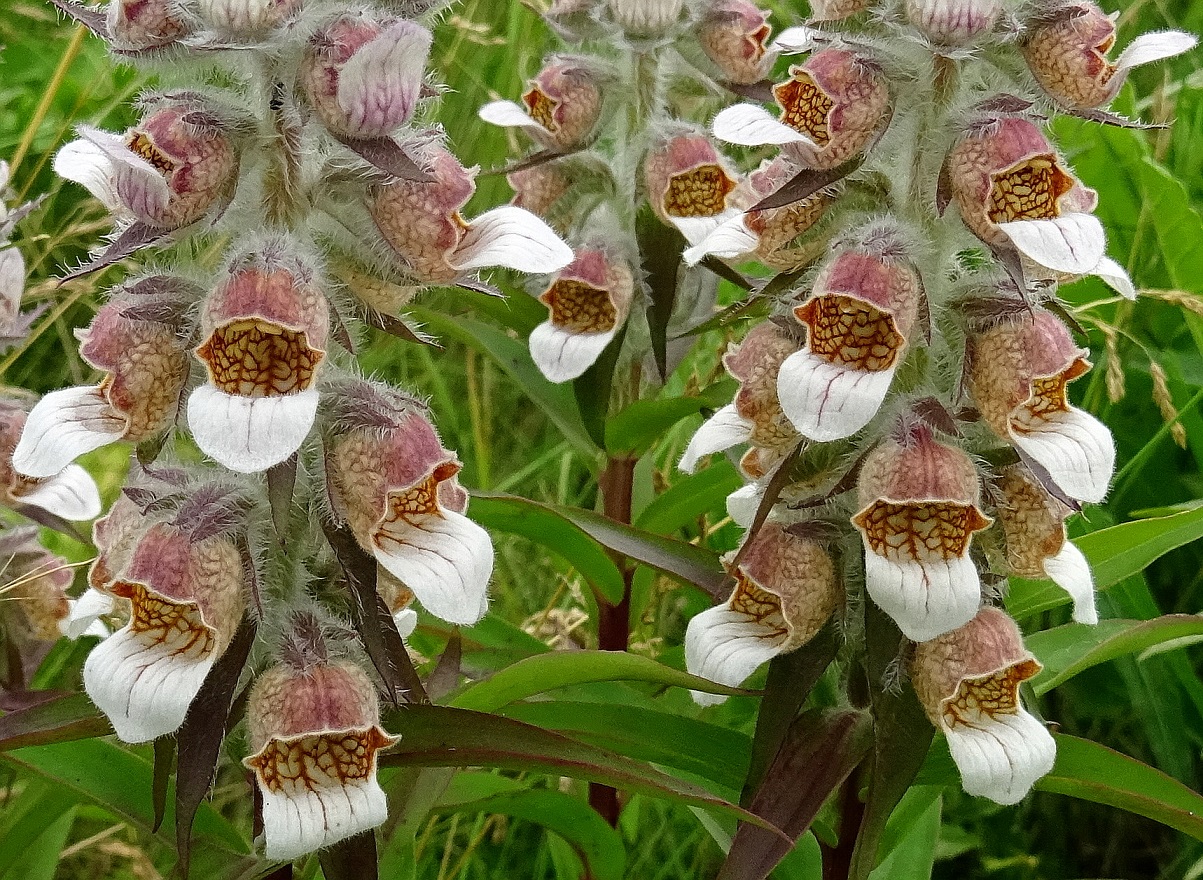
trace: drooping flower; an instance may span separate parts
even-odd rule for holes
[[[577,378],[589,368],[615,336],[627,316],[634,293],[634,280],[630,269],[623,261],[610,257],[600,249],[581,249],[570,265],[559,272],[539,300],[549,308],[549,318],[532,331],[529,341],[532,358],[545,377],[557,383]]]
[[[1052,481],[1068,498],[1084,502],[1099,502],[1105,496],[1114,470],[1115,446],[1109,429],[1094,417],[1068,403],[1067,384],[1090,370],[1087,351],[1076,346],[1067,328],[1052,313],[1039,309],[1029,312],[1025,311],[969,336],[967,347],[967,377],[969,390],[986,424],[1001,438],[1015,445],[1021,452],[1045,470]]]
[[[693,674],[730,686],[739,685],[759,666],[777,655],[793,651],[810,641],[833,614],[842,599],[832,559],[822,545],[812,539],[794,536],[781,523],[767,521],[754,536],[738,565],[728,570],[737,582],[730,599],[693,617],[688,625],[685,643],[687,669]],[[720,702],[726,698],[694,690],[694,700],[705,706]]]
[[[481,619],[487,609],[487,587],[493,564],[493,546],[486,531],[465,516],[469,497],[456,478],[461,466],[454,453],[444,448],[424,412],[415,403],[362,382],[341,387],[332,405],[345,411],[336,416],[327,445],[326,465],[330,494],[336,514],[346,521],[361,546],[406,587],[429,612],[449,622],[470,625]]]
[[[814,258],[812,250],[797,243],[798,239],[815,225],[824,215],[832,200],[826,192],[821,191],[811,196],[780,207],[746,211],[727,220],[682,255],[688,264],[693,265],[710,255],[725,259],[755,258],[774,269],[784,272],[797,270]],[[801,169],[785,156],[778,156],[751,173],[739,184],[747,193],[733,195],[733,202],[754,205],[774,193],[796,176]]]
[[[12,462],[28,425],[28,415],[14,402],[0,401],[0,485],[5,503],[12,506],[31,505],[68,521],[84,521],[93,519],[101,514],[102,506],[99,491],[94,481],[85,469],[78,465],[68,463],[41,476],[27,475]]]
[[[244,566],[237,545],[225,534],[198,539],[179,527],[156,522],[143,531],[127,566],[109,589],[114,596],[130,600],[131,622],[92,650],[84,666],[84,686],[91,699],[108,717],[120,739],[131,743],[144,742],[177,730],[212,666],[231,641],[244,610]]]
[[[895,237],[888,232],[872,243],[838,252],[816,276],[811,297],[793,310],[794,317],[807,328],[805,346],[782,365],[777,382],[777,394],[786,415],[802,435],[820,442],[848,437],[868,424],[880,408],[903,356],[917,317],[921,291],[920,277],[898,248]]]
[[[1178,55],[1190,50],[1198,43],[1194,35],[1176,31],[1153,32],[1139,36],[1112,62],[1107,57],[1116,42],[1116,16],[1107,15],[1095,3],[1087,1],[1052,4],[1029,21],[1020,45],[1031,72],[1047,93],[1063,104],[1075,108],[1098,108],[1110,103],[1119,92],[1132,68]]]
[[[732,196],[738,185],[738,179],[707,137],[700,134],[687,133],[672,135],[655,144],[646,157],[644,169],[649,201],[653,210],[662,221],[677,228],[690,244],[697,244],[722,224],[738,216],[741,210]]]
[[[66,144],[54,157],[54,170],[62,177],[81,184],[111,210],[122,211],[152,228],[173,231],[202,219],[212,209],[227,200],[237,177],[238,157],[232,142],[212,115],[193,100],[167,101],[155,107],[134,127],[121,136],[82,125],[78,130],[83,139]]]
[[[138,443],[161,434],[174,424],[188,373],[188,350],[180,332],[185,310],[195,293],[187,282],[168,276],[152,276],[117,289],[97,314],[89,328],[78,333],[81,342],[80,355],[91,366],[106,373],[99,385],[73,387],[47,394],[34,406],[13,456],[14,468],[31,477],[46,477],[60,472],[80,455],[119,440]]]
[[[129,566],[141,537],[152,523],[163,518],[144,515],[142,508],[123,492],[113,504],[106,515],[96,520],[92,527],[92,541],[98,552],[88,571],[88,588],[77,600],[71,600],[70,609],[64,628],[64,635],[73,639],[89,634],[106,636],[110,633],[102,620],[127,609],[128,601],[114,594],[113,588]]]
[[[766,50],[766,42],[772,30],[768,22],[768,14],[747,0],[717,0],[707,7],[697,27],[699,42],[703,50],[721,71],[727,80],[737,84],[751,84],[761,81],[771,68],[775,55]]]
[[[325,126],[334,134],[353,139],[367,139],[385,137],[408,122],[414,114],[424,81],[425,69],[432,41],[430,32],[417,23],[402,19],[383,19],[361,11],[342,14],[319,30],[311,40],[301,65],[299,79],[310,105]]]
[[[318,405],[317,373],[326,356],[330,317],[325,295],[312,267],[304,259],[289,252],[287,241],[271,237],[259,247],[235,259],[226,278],[209,295],[201,315],[202,343],[194,353],[207,369],[207,382],[194,390],[188,399],[188,423],[194,439],[203,452],[231,470],[252,474],[284,461],[298,449],[311,429]]]
[[[386,569],[378,564],[377,569],[377,591],[387,606],[399,633],[403,639],[409,637],[416,629],[418,622],[417,611],[410,606],[415,599],[413,592],[406,587]]]
[[[450,152],[433,145],[426,150],[423,162],[433,181],[396,180],[371,186],[368,193],[368,209],[380,233],[416,280],[427,283],[451,283],[477,269],[499,266],[532,273],[552,273],[571,263],[573,252],[546,223],[526,210],[512,206],[497,207],[468,222],[459,213],[475,191],[475,169],[465,169]]]
[[[865,459],[858,481],[859,512],[851,519],[864,539],[866,588],[873,601],[892,618],[906,636],[915,641],[926,641],[963,625],[975,617],[981,604],[980,578],[969,552],[973,535],[992,523],[979,508],[980,489],[974,464],[963,451],[936,441],[930,428],[920,422],[903,430],[901,438],[888,438]]]
[[[741,443],[749,443],[751,447],[741,461],[741,469],[754,480],[765,476],[799,440],[799,435],[786,417],[778,400],[777,376],[783,362],[798,350],[798,342],[771,320],[754,326],[740,345],[726,354],[722,360],[729,374],[740,382],[740,388],[731,404],[721,408],[702,425],[690,441],[679,463],[680,469],[688,473],[694,472],[701,457],[724,450]]]
[[[967,228],[993,248],[1014,246],[1029,265],[1042,272],[1075,276],[1096,274],[1126,297],[1135,297],[1135,291],[1122,266],[1105,256],[1105,232],[1093,212],[1098,194],[1082,185],[1064,164],[1054,148],[1034,123],[1022,117],[1004,115],[983,119],[971,126],[949,156],[947,169],[951,190]]]
[[[1003,5],[1001,0],[907,0],[905,7],[908,20],[936,44],[956,46],[966,45],[986,34],[993,28],[1001,13]]]
[[[379,708],[374,685],[362,669],[348,662],[317,662],[298,668],[286,663],[274,666],[257,679],[251,691],[247,711],[251,755],[242,762],[253,772],[263,800],[263,828],[266,858],[277,861],[291,860],[377,826],[387,818],[387,799],[376,778],[377,752],[396,741],[379,726]]]
[[[611,15],[614,21],[630,35],[640,37],[656,37],[664,35],[676,27],[682,16],[685,4],[684,0],[606,0]]]
[[[1022,707],[1018,686],[1038,673],[1042,667],[1025,649],[1017,625],[1001,610],[988,606],[966,625],[916,647],[911,664],[912,680],[918,697],[934,726],[945,734],[965,791],[1007,805],[1018,803],[1035,783],[1053,768],[1057,747],[1048,730]]]
[[[1025,466],[1016,465],[1003,470],[998,481],[997,519],[1004,531],[1006,560],[1011,574],[1025,578],[1050,578],[1067,592],[1074,601],[1073,618],[1078,623],[1093,624],[1098,622],[1092,573],[1088,562],[1082,552],[1067,538],[1065,520],[1071,511],[1062,503],[1050,495]]]
[[[505,100],[488,103],[480,109],[479,115],[482,120],[498,126],[523,128],[547,148],[568,152],[586,142],[594,131],[602,110],[602,78],[595,65],[586,58],[555,56],[530,83],[530,88],[522,95],[522,105]]]
[[[297,15],[301,10],[304,0],[197,0],[197,10],[203,20],[216,30],[219,35],[243,39],[261,39]]]
[[[776,119],[760,105],[739,104],[719,112],[713,123],[713,134],[720,140],[746,146],[776,145],[802,167],[818,169],[832,169],[860,155],[880,131],[889,118],[889,89],[876,64],[865,56],[841,48],[826,48],[814,53],[803,65],[790,67],[790,80],[774,85],[773,94],[782,111],[780,119]]]

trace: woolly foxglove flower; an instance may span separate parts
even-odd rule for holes
[[[406,587],[431,614],[453,623],[469,625],[481,620],[487,609],[487,587],[493,565],[493,547],[486,531],[465,516],[469,497],[456,478],[461,466],[454,453],[442,447],[434,428],[416,405],[391,397],[367,384],[347,385],[333,405],[345,408],[327,442],[327,478],[335,512],[346,521],[361,546]]]
[[[416,610],[410,607],[415,598],[414,594],[386,569],[378,564],[377,569],[377,590],[387,607],[402,638],[406,639],[417,629],[418,617]]]
[[[907,638],[923,642],[963,625],[975,617],[982,602],[978,571],[969,553],[973,535],[992,523],[979,509],[979,483],[972,460],[961,450],[936,442],[929,427],[920,423],[904,430],[901,439],[888,438],[865,459],[858,481],[858,512],[851,520],[861,533],[864,545],[866,588],[873,601],[893,619]]]
[[[1094,2],[1069,2],[1051,5],[1028,23],[1020,46],[1031,71],[1045,91],[1063,104],[1076,108],[1097,108],[1110,103],[1117,95],[1132,68],[1172,57],[1190,50],[1197,44],[1197,38],[1191,34],[1175,31],[1154,32],[1138,36],[1112,63],[1107,56],[1116,43],[1116,16],[1105,14]]]
[[[222,35],[227,35],[237,38],[262,38],[298,14],[303,6],[303,0],[198,0],[197,7],[200,17]]]
[[[1098,623],[1093,578],[1089,564],[1082,552],[1066,537],[1065,519],[1072,511],[1048,493],[1024,465],[1015,465],[1002,471],[997,487],[1000,498],[996,506],[997,518],[1004,531],[1006,559],[1011,574],[1026,578],[1049,578],[1068,593],[1073,601],[1073,619],[1078,623],[1093,624]]]
[[[387,802],[376,778],[377,752],[395,742],[379,725],[379,709],[374,684],[360,668],[348,662],[315,662],[299,668],[289,664],[275,665],[256,680],[246,709],[251,753],[242,763],[253,772],[263,800],[263,829],[266,858],[278,861],[291,860],[377,826],[387,818]]]
[[[739,216],[740,210],[732,196],[738,185],[738,180],[707,137],[697,134],[678,134],[667,138],[656,144],[647,155],[644,169],[649,201],[653,210],[662,221],[677,228],[690,244],[697,244],[725,222]]]
[[[187,36],[191,29],[187,15],[178,0],[110,0],[106,14],[107,35],[110,43],[118,50],[138,52],[164,48]]]
[[[452,154],[438,146],[428,147],[423,163],[434,180],[427,181],[395,180],[370,187],[367,206],[383,238],[417,280],[426,283],[450,283],[476,269],[499,266],[531,273],[552,273],[571,263],[574,252],[542,220],[525,210],[511,206],[497,207],[468,222],[459,213],[475,191],[475,169],[465,169]]]
[[[985,797],[1005,805],[1016,804],[1028,793],[1036,781],[1053,769],[1057,745],[1045,727],[1022,707],[1018,686],[1038,673],[1042,667],[1025,649],[1017,625],[998,608],[986,607],[969,624],[918,646],[911,661],[911,675],[917,696],[935,727],[945,734],[953,758],[961,774],[963,788],[968,794]]]
[[[432,38],[430,32],[418,24],[404,19],[378,20],[366,13],[346,13],[324,26],[312,39],[302,62],[299,78],[309,102],[325,126],[334,134],[353,139],[383,138],[411,120],[420,95]]]
[[[697,35],[702,49],[721,71],[727,80],[739,84],[750,84],[758,82],[768,73],[776,56],[765,49],[772,29],[768,22],[768,14],[747,0],[717,0],[708,6],[697,26]]]
[[[1047,472],[1053,483],[1068,497],[1082,502],[1099,502],[1105,496],[1114,470],[1115,446],[1109,429],[1091,415],[1069,404],[1066,384],[1090,370],[1087,351],[1076,346],[1067,328],[1052,314],[1043,310],[1022,312],[979,333],[969,334],[967,384],[986,424],[1001,438],[1010,442]]]
[[[1093,213],[1098,194],[1082,185],[1063,164],[1053,147],[1033,122],[1013,115],[983,119],[971,127],[949,156],[947,169],[952,194],[958,204],[963,221],[970,230],[992,248],[1014,246],[1029,265],[1048,273],[1072,276],[1096,274],[1123,295],[1133,299],[1135,291],[1122,266],[1105,256],[1105,232]]]
[[[814,258],[808,249],[797,244],[797,239],[813,227],[823,216],[831,202],[830,196],[821,191],[813,195],[780,207],[748,211],[726,220],[697,244],[687,249],[682,256],[692,266],[709,255],[727,259],[754,258],[781,272],[794,271]],[[801,169],[786,157],[779,155],[748,175],[740,186],[747,194],[736,193],[732,200],[738,203],[756,204],[779,189],[795,176]]]
[[[300,447],[313,424],[319,400],[315,377],[325,357],[330,318],[326,298],[309,264],[287,252],[285,241],[272,239],[258,250],[235,259],[228,275],[207,298],[201,317],[202,343],[194,353],[206,368],[208,381],[193,391],[188,401],[188,425],[201,451],[232,470],[252,474],[284,461]]]
[[[632,36],[643,37],[654,37],[661,36],[672,30],[680,21],[685,4],[684,0],[606,0],[611,15],[614,21]]]
[[[867,425],[880,408],[903,356],[917,316],[921,286],[918,274],[893,248],[893,237],[878,247],[868,245],[841,251],[822,268],[814,282],[812,296],[792,311],[797,320],[807,328],[805,345],[782,365],[777,382],[777,394],[786,415],[801,435],[820,442],[846,438]]]
[[[610,258],[602,250],[586,249],[578,252],[575,260],[558,274],[549,287],[538,299],[549,308],[549,319],[531,331],[529,343],[532,359],[546,378],[557,383],[577,378],[589,368],[613,339],[625,320],[634,294],[634,281],[631,271],[623,262]]]
[[[504,100],[488,103],[480,109],[479,115],[482,120],[498,126],[523,128],[547,148],[563,151],[570,150],[587,141],[595,128],[601,112],[603,99],[599,74],[588,59],[561,56],[554,58],[530,83],[530,88],[522,95],[522,104]]]
[[[66,617],[59,622],[59,629],[62,635],[72,640],[87,636],[106,638],[112,633],[103,620],[115,611],[115,602],[113,597],[89,588],[78,599],[68,599],[68,608]]]
[[[10,402],[0,402],[0,488],[3,492],[3,500],[10,505],[32,505],[68,521],[83,521],[93,519],[101,513],[102,507],[98,488],[89,473],[78,465],[67,463],[40,476],[25,475],[13,462],[16,450],[20,448],[19,440],[28,429],[28,417],[22,409]]]
[[[131,602],[131,622],[93,649],[84,666],[84,687],[95,704],[107,715],[120,739],[132,743],[148,741],[177,729],[212,666],[228,645],[243,614],[244,567],[238,548],[230,538],[218,535],[200,540],[174,526],[156,522],[142,534],[125,570],[111,587],[112,594]]]
[[[111,210],[125,212],[153,229],[175,230],[200,220],[210,209],[228,197],[236,178],[238,158],[230,139],[206,112],[189,102],[168,102],[153,110],[123,136],[81,125],[78,130],[83,139],[66,144],[54,157],[54,170],[62,177],[82,185]]]
[[[533,167],[519,170],[507,175],[506,179],[515,192],[511,204],[541,217],[546,217],[573,185],[573,178],[559,166],[559,162],[548,162]]]
[[[8,620],[10,633],[42,641],[55,641],[60,637],[62,628],[70,613],[70,602],[65,591],[73,581],[73,571],[67,561],[46,551],[32,539],[22,547],[5,549],[0,577],[0,610]]]
[[[14,468],[29,476],[44,477],[58,473],[80,455],[119,440],[138,443],[163,433],[175,422],[181,394],[188,376],[188,351],[180,333],[189,285],[173,277],[154,276],[119,289],[97,314],[89,328],[77,333],[81,341],[80,356],[90,365],[107,373],[99,385],[74,387],[47,394],[34,406],[13,456]]]
[[[984,35],[993,28],[1001,13],[1003,5],[1001,0],[906,0],[906,12],[908,20],[934,42],[941,45],[965,45]]]
[[[713,122],[714,136],[723,141],[746,146],[776,145],[803,167],[819,169],[834,168],[862,154],[889,117],[889,91],[885,80],[875,63],[865,57],[844,49],[826,48],[814,53],[803,65],[790,67],[790,80],[774,85],[773,94],[782,111],[779,121],[760,105],[739,104],[721,111]]]
[[[767,321],[754,327],[739,346],[726,354],[722,360],[729,374],[740,382],[740,388],[731,404],[721,408],[702,425],[690,441],[679,463],[680,469],[688,473],[694,472],[701,457],[747,442],[752,445],[741,461],[741,469],[754,480],[765,476],[798,441],[800,437],[782,411],[777,392],[777,376],[783,362],[798,350],[798,342],[773,322]]]
[[[792,535],[779,522],[766,522],[754,536],[738,565],[728,570],[737,583],[729,600],[695,616],[688,625],[685,642],[686,664],[690,673],[730,686],[740,685],[755,669],[777,655],[795,650],[813,639],[838,607],[841,597],[831,556],[817,541]],[[704,706],[721,702],[726,698],[694,690],[694,700]]]

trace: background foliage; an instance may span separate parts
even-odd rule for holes
[[[1203,824],[1187,789],[1199,790],[1203,739],[1202,619],[1193,616],[1203,602],[1203,491],[1203,78],[1198,52],[1134,76],[1115,108],[1175,127],[1145,133],[1070,121],[1059,122],[1058,138],[1083,182],[1098,189],[1110,247],[1145,293],[1136,304],[1118,302],[1094,279],[1069,289],[1098,366],[1074,393],[1116,433],[1120,470],[1108,503],[1072,524],[1075,536],[1157,515],[1174,519],[1122,528],[1081,544],[1097,567],[1102,617],[1138,620],[1185,614],[1140,627],[1103,623],[1086,641],[1070,627],[1032,636],[1030,646],[1046,664],[1035,705],[1063,731],[1059,768],[1018,808],[1002,808],[961,794],[945,757],[935,753],[887,827],[881,878],[1191,878],[1203,876]],[[451,703],[537,724],[643,762],[737,802],[754,725],[755,697],[742,696],[704,713],[665,679],[664,666],[681,669],[684,622],[708,604],[708,597],[645,565],[637,574],[632,650],[663,665],[622,671],[584,663],[558,669],[548,651],[595,647],[593,586],[604,593],[615,572],[598,541],[539,506],[481,497],[472,514],[495,534],[498,551],[492,615],[462,634],[463,670],[476,680],[527,657],[506,675],[452,696]],[[651,782],[627,797],[617,831],[586,808],[583,786],[548,764],[539,771],[463,771],[431,802],[440,771],[386,770],[393,814],[383,836],[381,876],[571,878],[650,880],[714,876],[734,819],[658,796]],[[79,260],[109,225],[97,205],[52,176],[49,159],[79,121],[119,130],[131,121],[127,105],[141,84],[130,70],[112,66],[100,44],[35,0],[6,0],[0,22],[0,155],[12,161],[18,196],[49,195],[16,238],[32,271],[28,301],[51,303],[26,344],[0,355],[0,381],[10,389],[50,390],[89,379],[70,331],[89,322],[102,290],[121,270],[59,286],[52,277]],[[544,314],[527,292],[510,286],[507,303],[460,291],[436,292],[411,310],[447,348],[441,355],[382,336],[371,339],[364,366],[383,378],[431,396],[444,442],[465,460],[464,483],[477,489],[592,510],[596,502],[595,459],[571,391],[544,382],[520,340]],[[5,740],[0,779],[0,880],[85,877],[150,878],[169,875],[174,859],[170,819],[156,830],[152,751],[88,739],[15,749],[23,740]],[[728,331],[704,334],[660,397],[687,396],[686,403],[654,405],[605,425],[608,446],[638,452],[636,525],[720,553],[738,540],[721,502],[740,482],[734,468],[720,461],[689,478],[672,467],[703,412],[731,398],[716,362]],[[457,154],[488,169],[516,153],[508,134],[477,121],[474,109],[494,97],[514,97],[538,67],[551,37],[530,3],[466,0],[438,27],[433,64],[451,88],[441,114]],[[195,876],[257,876],[249,851],[250,801],[242,771],[226,769],[196,819]],[[1134,0],[1121,10],[1120,40],[1163,26],[1203,33],[1203,5],[1185,0]],[[1045,599],[1039,585],[1015,585],[1008,604],[1029,633],[1067,624],[1068,611]],[[77,690],[84,645],[58,644],[37,673],[37,686]],[[818,841],[830,836],[836,817],[827,809],[775,877],[817,878]],[[120,483],[127,450],[113,447],[84,459],[111,502]],[[432,668],[452,634],[428,616],[410,643]],[[1076,745],[1070,736],[1090,739],[1162,770],[1167,779]],[[510,197],[502,177],[483,177],[476,203],[490,207]],[[776,2],[777,30],[807,13],[800,3]],[[57,537],[55,549],[74,560],[87,560],[91,548]],[[311,857],[297,876],[320,876],[319,860]],[[811,699],[821,703],[830,690],[821,681]],[[1062,793],[1135,809],[1141,816]]]

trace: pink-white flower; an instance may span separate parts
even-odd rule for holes
[[[969,389],[985,423],[1001,438],[1008,441],[1045,470],[1055,485],[1069,498],[1084,502],[1101,502],[1107,491],[1115,464],[1115,444],[1108,428],[1089,414],[1069,404],[1066,385],[1089,370],[1088,352],[1076,346],[1066,326],[1048,311],[1021,312],[978,333],[971,333],[967,347]]]
[[[1053,766],[1057,747],[1048,730],[1023,708],[1019,695],[1020,684],[1040,672],[1042,666],[1026,651],[1017,625],[1001,610],[987,606],[966,625],[918,646],[911,661],[911,675],[917,696],[935,727],[944,733],[966,792],[1007,805],[1018,803]]]
[[[1198,43],[1194,35],[1177,31],[1154,32],[1140,35],[1112,62],[1107,57],[1116,44],[1116,15],[1107,15],[1095,3],[1087,1],[1053,4],[1029,21],[1020,46],[1030,69],[1045,91],[1066,106],[1077,108],[1097,108],[1110,103],[1117,96],[1133,67],[1162,60],[1187,52]]]
[[[549,308],[549,318],[532,331],[529,342],[532,359],[546,378],[558,383],[577,378],[591,366],[614,337],[626,319],[634,294],[634,279],[630,269],[624,262],[609,256],[600,249],[581,249],[571,264],[558,273],[539,300]]]
[[[263,801],[263,830],[266,857],[274,861],[289,861],[379,825],[387,818],[387,799],[376,778],[377,753],[396,741],[379,726],[379,708],[374,685],[360,668],[346,661],[311,662],[299,667],[281,662],[256,679],[247,707],[247,724],[252,754],[242,763],[253,772]]]
[[[454,453],[444,448],[423,410],[391,393],[360,382],[336,393],[334,405],[348,408],[338,419],[327,443],[326,467],[330,493],[336,514],[347,522],[357,541],[433,615],[453,623],[471,625],[481,619],[487,610],[487,587],[495,558],[489,534],[465,515],[469,497],[456,478],[461,466]]]
[[[761,665],[778,655],[795,650],[814,638],[839,605],[842,598],[831,557],[819,542],[793,535],[780,523],[767,521],[753,537],[739,564],[729,570],[737,584],[727,601],[695,616],[688,625],[685,642],[686,666],[691,673],[728,686],[738,686]],[[694,691],[694,700],[704,706],[722,702],[725,697]]]
[[[475,191],[476,169],[465,169],[451,153],[436,145],[426,149],[422,162],[433,179],[428,181],[396,180],[371,186],[368,195],[368,209],[382,237],[416,280],[425,283],[451,283],[479,268],[499,266],[537,274],[556,272],[572,262],[573,252],[546,223],[524,209],[506,205],[486,212],[469,222],[459,214]]]
[[[936,441],[927,425],[919,423],[904,429],[900,438],[888,438],[866,458],[859,477],[857,491],[860,510],[851,520],[863,536],[866,588],[873,601],[892,618],[906,636],[915,641],[926,641],[963,625],[975,617],[981,604],[980,578],[970,552],[973,535],[992,523],[979,508],[980,491],[977,473],[972,460],[960,450]]]
[[[768,13],[746,0],[717,0],[707,7],[696,29],[701,47],[728,81],[739,84],[752,84],[760,81],[770,70],[776,55],[765,48],[772,29],[768,22]]]
[[[591,137],[602,111],[602,80],[594,65],[585,59],[558,55],[531,81],[530,88],[522,95],[522,104],[504,100],[488,103],[480,109],[479,115],[482,120],[498,126],[522,128],[547,148],[564,151],[580,146]]]
[[[936,44],[958,46],[968,44],[985,35],[993,28],[1003,10],[1002,0],[906,0],[905,8],[908,20]]]
[[[28,424],[28,416],[19,406],[10,402],[0,402],[0,489],[3,493],[3,500],[9,505],[31,505],[68,521],[84,521],[93,519],[101,513],[102,507],[98,489],[92,477],[80,466],[68,462],[39,476],[27,475],[12,463],[15,451],[20,446],[19,441]]]
[[[206,369],[208,380],[193,391],[188,400],[188,425],[200,450],[231,470],[252,474],[282,462],[297,451],[312,427],[318,404],[317,376],[327,351],[330,317],[324,291],[311,266],[302,258],[289,253],[287,241],[274,238],[235,260],[227,276],[208,296],[201,315],[201,344],[194,352]]]
[[[677,228],[690,244],[697,244],[725,222],[739,216],[741,209],[732,197],[738,186],[738,178],[707,137],[701,134],[686,133],[669,136],[657,142],[647,154],[644,170],[648,196],[652,209],[662,221]]]

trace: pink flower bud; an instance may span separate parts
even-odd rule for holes
[[[889,118],[889,89],[876,64],[865,57],[844,49],[826,48],[814,53],[804,65],[790,67],[791,79],[774,86],[773,93],[782,110],[780,120],[776,120],[760,105],[740,104],[722,111],[714,121],[713,132],[720,140],[747,146],[777,145],[804,167],[819,169],[835,168],[863,153]]]
[[[478,114],[485,121],[499,126],[523,128],[548,148],[565,151],[578,147],[589,139],[595,128],[601,112],[603,100],[599,75],[587,59],[560,57],[554,59],[531,82],[530,87],[522,97],[522,105],[509,101],[496,101],[482,107]]]
[[[84,685],[93,702],[108,716],[121,740],[128,742],[144,742],[175,731],[183,721],[186,712],[212,666],[228,645],[243,614],[245,573],[242,557],[233,539],[223,535],[197,540],[177,527],[154,523],[142,534],[123,574],[112,586],[112,594],[130,601],[133,614],[129,624],[92,650],[84,667]]]
[[[248,702],[247,719],[251,753],[243,762],[253,772],[263,798],[263,820],[267,859],[289,861],[381,824],[387,816],[386,798],[376,779],[377,753],[396,741],[380,727],[378,702],[372,682],[360,668],[348,662],[317,663],[299,669],[286,664],[275,665],[256,680]]]
[[[426,149],[423,161],[433,181],[395,180],[369,188],[367,207],[384,240],[401,259],[415,279],[424,283],[451,283],[471,271],[489,266],[500,266],[533,273],[556,272],[572,261],[572,251],[543,221],[524,209],[508,206],[492,209],[468,223],[460,213],[475,191],[476,169],[465,169],[451,153],[436,145]]]
[[[549,319],[533,330],[529,342],[532,358],[543,374],[552,382],[564,382],[578,377],[588,369],[614,337],[626,318],[634,295],[634,279],[630,269],[624,262],[610,258],[603,250],[583,249],[578,252],[573,262],[559,273],[539,300],[550,309]]]
[[[867,590],[875,602],[895,620],[902,632],[914,641],[924,641],[967,623],[977,613],[981,600],[980,578],[969,552],[973,534],[992,523],[979,509],[979,486],[975,465],[963,451],[936,441],[928,427],[918,424],[906,430],[902,439],[887,439],[868,456],[862,467],[858,483],[859,512],[851,519],[863,537]]]
[[[288,458],[298,449],[313,424],[319,397],[315,382],[328,345],[329,310],[323,290],[306,262],[288,253],[284,240],[271,240],[259,251],[236,260],[227,278],[208,296],[201,317],[201,344],[194,353],[206,367],[208,381],[193,392],[188,401],[188,424],[201,450],[232,470],[251,473],[263,470]]]
[[[571,176],[562,169],[558,163],[545,163],[540,165],[510,173],[506,179],[515,192],[511,204],[541,217],[547,217],[563,196],[568,193],[573,183]]]
[[[994,26],[1002,10],[1002,0],[906,0],[907,19],[935,43],[942,45],[965,45],[988,33]]]
[[[220,33],[244,38],[261,38],[299,13],[305,0],[198,0],[198,10],[202,18]]]
[[[738,84],[750,84],[760,81],[767,73],[775,56],[766,52],[766,42],[772,30],[768,22],[768,14],[747,0],[718,0],[706,10],[697,29],[700,45],[708,57],[718,66],[726,79]]]
[[[691,673],[730,686],[739,686],[759,665],[780,654],[795,650],[815,637],[843,600],[831,557],[818,541],[793,535],[780,523],[767,521],[753,537],[737,567],[728,569],[737,583],[728,601],[693,617],[688,626],[685,645],[687,668]],[[705,706],[723,701],[723,697],[693,691],[694,699]]]
[[[643,37],[656,37],[665,35],[674,29],[681,19],[685,0],[606,0],[610,13],[614,21],[632,36]]]
[[[811,10],[813,18],[818,21],[838,21],[849,17],[867,8],[870,0],[811,0]]]
[[[352,386],[335,405],[349,408],[336,422],[337,433],[327,441],[327,475],[332,502],[338,515],[347,522],[360,545],[417,597],[429,612],[453,623],[472,624],[481,619],[487,607],[486,591],[493,564],[493,549],[488,533],[464,515],[469,499],[456,478],[461,466],[453,452],[444,449],[433,426],[416,406],[365,383]]]
[[[177,0],[109,0],[106,18],[108,32],[114,47],[123,50],[142,51],[166,47],[190,33],[186,17]]]
[[[1193,48],[1197,41],[1193,35],[1172,31],[1145,34],[1139,37],[1113,62],[1107,58],[1116,42],[1115,16],[1106,15],[1095,3],[1087,1],[1051,5],[1029,23],[1020,47],[1035,78],[1048,93],[1063,104],[1078,108],[1096,108],[1109,103],[1115,98],[1133,67],[1174,56]]]
[[[421,92],[432,38],[430,32],[416,23],[402,19],[378,21],[362,14],[346,14],[336,19],[317,33],[310,43],[301,66],[300,81],[311,105],[330,132],[349,138],[364,139],[384,137],[411,119]]]
[[[656,215],[667,224],[676,226],[690,243],[698,243],[722,224],[741,213],[730,197],[739,183],[708,138],[697,134],[682,134],[669,137],[654,146],[647,156],[644,169],[649,201]]]
[[[1018,627],[1001,609],[986,607],[964,626],[918,646],[911,661],[911,674],[916,693],[933,724],[944,733],[961,775],[965,792],[1010,805],[1022,800],[1035,782],[1053,768],[1056,744],[1044,726],[1023,709],[1018,686],[1038,673],[1042,666],[1025,650]]]
[[[969,337],[967,349],[967,377],[969,390],[987,425],[1001,438],[1010,442],[1047,472],[1053,483],[1071,499],[1095,503],[1105,496],[1114,467],[1115,447],[1109,430],[1098,420],[1068,403],[1067,384],[1090,370],[1086,350],[1076,347],[1067,328],[1053,314],[1039,309],[1033,313],[1024,312]]]
[[[1019,577],[1037,579],[1050,578],[1069,593],[1074,602],[1073,618],[1076,622],[1092,624],[1097,622],[1093,580],[1089,564],[1079,549],[1066,537],[1065,520],[1071,511],[1047,491],[1025,466],[1017,465],[1006,469],[999,475],[998,486],[997,520],[1004,530],[1006,561],[1011,573]]]

